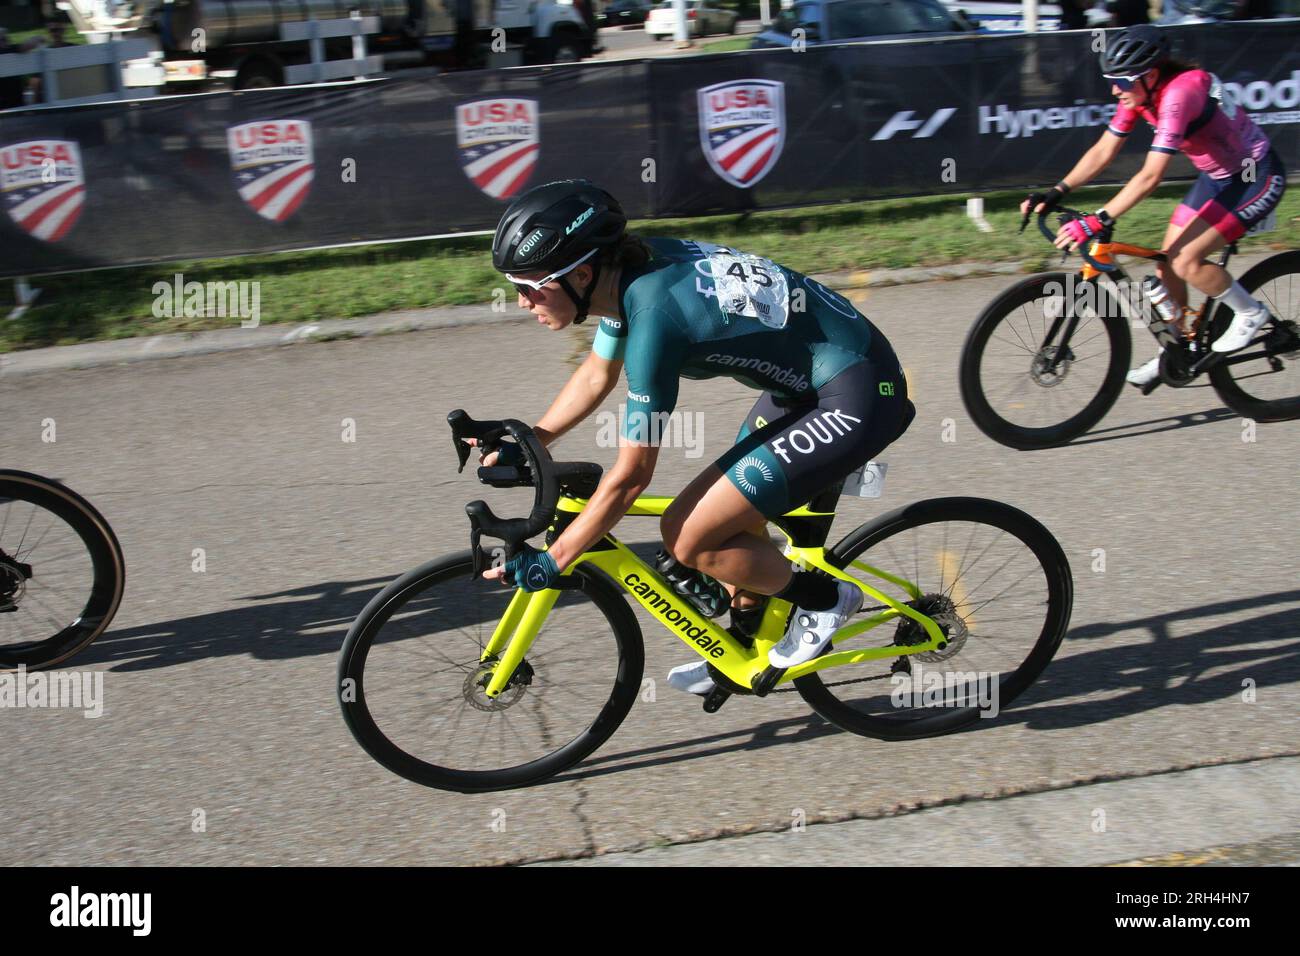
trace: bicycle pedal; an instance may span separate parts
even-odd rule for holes
[[[703,702],[703,708],[706,713],[716,713],[730,696],[732,696],[731,692],[719,686],[714,688],[705,698]]]
[[[1143,385],[1137,386],[1143,396],[1151,394],[1154,390],[1162,385],[1163,381],[1158,378]]]

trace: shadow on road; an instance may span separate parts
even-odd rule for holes
[[[398,574],[350,582],[336,581],[243,598],[246,606],[136,627],[112,628],[75,659],[76,665],[110,663],[113,671],[126,672],[165,667],[218,657],[248,655],[256,659],[277,660],[338,653],[348,629],[367,603]],[[407,610],[436,612],[439,630],[483,624],[492,612],[494,622],[504,610],[512,591],[485,582],[475,604],[444,604],[433,597],[413,600]],[[643,560],[651,564],[658,544],[638,543],[627,545]],[[556,606],[563,607],[586,600],[580,593],[563,592]]]
[[[1103,429],[1093,429],[1084,436],[1070,443],[1066,447],[1080,446],[1110,441],[1143,437],[1162,432],[1200,425],[1216,423],[1240,417],[1237,413],[1223,407],[1204,411],[1194,412],[1139,422],[1135,422]]]
[[[1069,655],[1055,660],[1035,683],[993,722],[981,721],[956,733],[969,734],[1015,721],[1034,731],[1094,725],[1171,705],[1194,705],[1241,695],[1246,678],[1262,693],[1269,687],[1300,681],[1300,589],[1195,607],[1127,621],[1097,623],[1070,632],[1063,647]],[[665,765],[811,740],[842,732],[812,713],[804,717],[768,722],[732,732],[697,737],[655,747],[619,752],[609,745],[574,770],[557,777],[556,782],[589,778],[636,768]],[[1171,626],[1223,614],[1263,609],[1274,605],[1279,609],[1247,620],[1217,625],[1175,638]],[[1129,631],[1146,632],[1148,643],[1138,646],[1127,644],[1071,653],[1079,642],[1094,641]]]
[[[1092,725],[1172,705],[1194,705],[1240,695],[1248,678],[1265,694],[1270,686],[1300,681],[1300,588],[1166,612],[1135,619],[1091,624],[1068,633],[1061,657],[1008,710],[989,726],[981,721],[961,734],[1013,721],[1032,729],[1057,729]],[[243,655],[269,660],[337,654],[349,624],[389,577],[351,582],[334,582],[248,598],[253,606],[110,632],[77,659],[77,664],[111,663],[116,671],[146,670],[215,657]],[[580,779],[641,767],[667,765],[815,739],[841,732],[812,713],[797,718],[763,722],[740,730],[697,736],[647,748],[616,751],[608,747],[556,781]],[[1254,612],[1250,619],[1212,625],[1177,637],[1171,633],[1173,626],[1241,612]],[[1079,650],[1082,645],[1127,632],[1145,633],[1147,641]],[[651,557],[655,545],[636,545],[643,558]],[[667,637],[653,628],[645,633],[649,642]],[[440,620],[464,610],[441,608]],[[580,595],[566,594],[561,600],[580,600]],[[462,624],[478,624],[467,613]],[[501,608],[510,592],[501,589]]]

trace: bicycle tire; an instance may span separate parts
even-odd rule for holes
[[[981,373],[981,361],[991,338],[1001,324],[1022,306],[1049,295],[1047,284],[1055,283],[1066,289],[1077,279],[1071,274],[1057,272],[1027,277],[999,295],[982,311],[971,328],[962,349],[959,368],[959,382],[963,403],[971,419],[984,434],[1000,444],[1019,450],[1037,450],[1065,444],[1086,433],[1106,415],[1121,394],[1132,351],[1131,339],[1125,318],[1112,292],[1105,285],[1096,284],[1100,313],[1097,317],[1103,324],[1110,346],[1109,365],[1097,393],[1080,412],[1055,425],[1035,427],[1017,425],[998,413],[987,398]]]
[[[1029,547],[1045,573],[1049,605],[1043,627],[1029,655],[1015,671],[999,680],[999,706],[1008,705],[1034,681],[1051,661],[1065,635],[1072,610],[1073,582],[1068,561],[1058,542],[1042,524],[1021,510],[997,501],[965,497],[929,499],[907,505],[862,525],[847,535],[826,554],[829,564],[842,569],[854,558],[899,532],[941,520],[974,522],[991,525],[1013,535]],[[819,671],[793,681],[801,696],[818,714],[839,728],[863,736],[890,741],[915,739],[946,734],[973,723],[981,716],[979,706],[955,707],[926,717],[912,718],[900,714],[883,717],[864,714],[840,700],[821,678],[830,671]]]
[[[91,644],[107,629],[120,606],[125,586],[125,561],[120,544],[108,522],[85,498],[55,480],[23,471],[0,469],[0,502],[23,501],[48,512],[68,525],[86,547],[93,571],[91,586],[85,605],[71,622],[48,638],[0,646],[0,671],[12,671],[22,666],[29,670],[48,668],[64,662]],[[0,615],[0,634],[9,614],[23,612],[20,603],[17,610]],[[33,580],[39,580],[40,563],[35,563]]]
[[[1226,406],[1246,418],[1265,423],[1285,421],[1300,418],[1300,393],[1288,398],[1266,400],[1257,398],[1244,390],[1239,384],[1236,376],[1244,370],[1260,367],[1255,363],[1213,366],[1208,372],[1211,383]],[[1276,316],[1283,321],[1300,322],[1300,251],[1288,251],[1271,257],[1255,265],[1238,280],[1245,290],[1252,293],[1268,282],[1287,276],[1295,277],[1289,290],[1289,315]],[[1211,341],[1218,337],[1232,320],[1233,312],[1229,307],[1218,302],[1211,317]],[[1278,309],[1278,303],[1272,301],[1269,308]],[[1300,362],[1299,357],[1292,362]]]
[[[582,591],[562,593],[586,595],[607,620],[618,649],[619,662],[611,693],[588,727],[560,748],[536,759],[517,766],[484,771],[441,766],[419,759],[391,741],[379,727],[366,704],[364,673],[366,661],[377,635],[394,614],[411,601],[444,581],[473,574],[469,550],[423,564],[393,581],[369,602],[350,628],[340,653],[337,691],[347,727],[370,756],[391,771],[414,782],[437,789],[468,793],[504,790],[532,785],[562,772],[590,755],[614,733],[634,704],[644,669],[644,649],[640,626],[620,591],[598,570],[581,566],[573,573],[583,581]],[[343,693],[352,679],[352,700]],[[537,637],[538,644],[546,640],[545,628]]]

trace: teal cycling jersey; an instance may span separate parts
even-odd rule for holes
[[[705,242],[658,238],[645,241],[654,254],[647,266],[625,270],[620,278],[621,317],[602,318],[592,349],[604,359],[624,361],[628,390],[623,436],[633,442],[655,444],[656,427],[676,406],[680,378],[701,379],[726,376],[786,400],[813,400],[818,388],[868,355],[877,330],[846,298],[801,274],[763,258]]]

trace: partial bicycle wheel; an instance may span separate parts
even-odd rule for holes
[[[813,710],[838,727],[860,735],[887,740],[913,739],[951,732],[1006,707],[1043,672],[1065,636],[1072,608],[1073,584],[1067,557],[1049,531],[1029,515],[1004,503],[956,496],[913,503],[861,526],[828,551],[827,561],[902,603],[909,603],[937,622],[947,637],[946,648],[821,671],[793,681]],[[835,649],[915,645],[928,639],[922,627],[901,616],[856,636]],[[920,600],[855,566],[854,561],[907,578],[923,591]]]
[[[1239,281],[1244,288],[1269,308],[1275,320],[1267,323],[1255,337],[1255,341],[1237,355],[1258,355],[1254,359],[1215,366],[1208,371],[1211,382],[1225,404],[1242,416],[1261,422],[1274,422],[1300,418],[1300,251],[1290,251],[1271,257],[1248,270]],[[1211,340],[1218,337],[1232,321],[1233,311],[1219,302],[1211,317]]]
[[[21,471],[0,470],[0,670],[47,668],[59,664],[86,647],[107,629],[119,606],[124,592],[125,564],[120,545],[104,517],[82,497],[54,480]]]
[[[984,309],[969,332],[962,351],[959,375],[963,402],[974,423],[993,440],[1018,450],[1034,450],[1066,443],[1085,433],[1106,415],[1122,391],[1132,348],[1127,322],[1111,290],[1097,282],[1084,283],[1075,275],[1059,272],[1029,277],[1004,292]],[[1072,308],[1079,318],[1071,332],[1067,316]]]
[[[479,660],[515,591],[474,577],[469,551],[424,564],[393,582],[371,601],[352,626],[342,648],[338,673],[340,700],[347,725],[367,753],[391,771],[425,786],[462,792],[491,791],[532,785],[581,761],[610,737],[630,710],[639,691],[644,664],[642,637],[636,618],[619,591],[597,571],[578,567],[583,590],[562,592],[507,689],[494,700],[484,693],[494,665]]]

